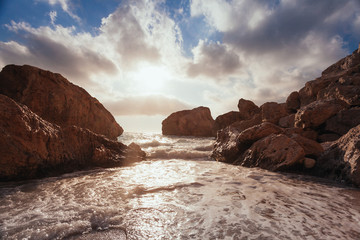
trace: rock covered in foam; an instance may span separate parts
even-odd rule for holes
[[[213,127],[214,129],[214,121],[211,115],[210,109],[206,107],[200,107],[190,110],[185,110],[173,113],[165,119],[162,123],[162,134],[167,135],[187,136],[208,137],[214,136]]]
[[[132,146],[127,146],[119,142],[110,140],[102,135],[96,134],[87,129],[82,128],[75,126],[60,127],[43,119],[33,112],[26,106],[17,103],[13,100],[4,95],[0,95],[0,108],[2,113],[0,116],[0,151],[1,155],[0,162],[0,179],[5,180],[11,180],[42,177],[93,167],[110,167],[119,166],[134,161],[140,161],[145,157],[144,153],[139,148]]]
[[[62,126],[68,126],[75,125],[82,128],[86,128],[98,134],[102,134],[111,139],[115,139],[122,134],[123,130],[115,120],[113,116],[104,107],[98,100],[92,97],[83,89],[71,83],[59,74],[47,71],[34,67],[26,65],[23,66],[9,65],[4,67],[0,74],[0,94],[4,94],[19,103],[25,104],[34,112],[42,118],[52,123]]]

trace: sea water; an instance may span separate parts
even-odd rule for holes
[[[217,162],[210,158],[214,138],[165,137],[159,134],[126,133],[118,139],[127,144],[134,142],[140,145],[147,154],[148,160],[127,167],[106,169],[98,169],[67,174],[57,177],[20,182],[0,183],[0,239],[183,239],[360,239],[360,191],[329,181],[311,177],[292,174],[276,173],[254,168],[250,169]]]

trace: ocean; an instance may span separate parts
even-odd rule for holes
[[[277,173],[255,168],[250,169],[217,162],[210,158],[214,138],[201,138],[162,136],[161,134],[126,133],[118,139],[125,144],[133,142],[138,143],[147,154],[147,160],[133,165],[119,168],[99,169],[65,174],[61,176],[29,181],[0,183],[0,239],[142,239],[310,239],[360,239],[360,190],[327,180],[306,176],[284,173]]]

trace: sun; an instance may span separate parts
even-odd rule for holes
[[[161,93],[164,88],[165,83],[170,79],[170,74],[168,70],[164,67],[160,66],[148,65],[144,65],[140,67],[139,66],[138,71],[137,71],[132,75],[134,85],[132,86],[138,91],[140,91],[148,93]]]

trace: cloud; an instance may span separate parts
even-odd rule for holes
[[[51,11],[50,10],[49,15],[51,22],[52,25],[55,25],[55,23],[57,16],[57,12],[55,11]]]
[[[50,5],[60,5],[63,11],[65,12],[72,18],[78,22],[82,22],[81,21],[80,17],[76,15],[73,11],[73,8],[71,4],[70,0],[35,0],[37,1],[46,2]]]
[[[286,96],[292,91],[301,88],[305,82],[311,80],[320,75],[323,69],[348,54],[347,41],[340,36],[346,36],[352,38],[359,36],[360,29],[354,30],[359,23],[360,9],[360,3],[354,0],[342,1],[331,0],[327,1],[300,1],[288,0],[272,1],[256,0],[252,1],[216,0],[209,1],[201,0],[192,0],[192,17],[204,16],[210,26],[223,34],[222,44],[218,45],[230,50],[232,54],[241,60],[241,71],[237,71],[232,74],[234,93],[240,97],[247,96],[257,102],[285,100]],[[193,69],[193,75],[200,74],[200,69],[210,68],[206,71],[209,78],[216,79],[228,77],[229,71],[211,71],[211,60],[209,64]],[[194,49],[194,60],[204,51],[199,51],[201,44]],[[207,56],[214,56],[215,61],[217,49],[208,49]]]
[[[240,66],[239,56],[235,53],[222,44],[213,42],[207,43],[201,39],[198,45],[192,51],[194,55],[194,59],[192,63],[190,63],[187,72],[190,77],[195,77],[199,75],[202,75],[213,78],[223,77],[235,72]]]
[[[191,105],[175,98],[168,97],[163,95],[149,95],[143,96],[130,96],[122,98],[117,100],[107,101],[104,102],[104,106],[111,112],[116,116],[129,115],[168,115],[176,111],[193,108]]]

